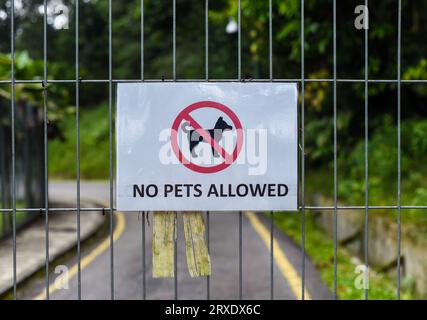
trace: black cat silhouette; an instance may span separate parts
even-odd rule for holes
[[[208,143],[196,130],[187,128],[191,127],[189,122],[184,122],[181,126],[182,131],[187,134],[189,143],[189,147],[192,157],[198,157],[194,149],[200,142],[204,142]],[[222,138],[224,130],[225,131],[234,129],[223,120],[223,117],[219,117],[215,124],[214,128],[206,130],[210,135],[212,139],[213,139],[218,143]],[[214,157],[219,157],[219,153],[212,147],[212,153]]]

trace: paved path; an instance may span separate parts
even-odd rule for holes
[[[17,283],[21,282],[41,268],[45,267],[45,260],[46,256],[45,245],[45,222],[44,215],[41,215],[27,226],[17,232],[16,241],[16,275]],[[51,261],[59,257],[65,252],[73,248],[77,242],[76,231],[76,219],[75,215],[58,213],[49,215],[49,256]],[[0,295],[13,288],[13,245],[12,236],[0,241]],[[100,212],[88,212],[81,217],[81,227],[80,234],[82,240],[88,238],[102,226],[105,219]]]
[[[210,235],[212,270],[210,281],[210,299],[239,299],[239,215],[235,213],[219,213],[210,214]],[[117,238],[114,244],[114,293],[116,299],[142,299],[142,229],[141,216],[136,213],[126,213],[116,218],[115,231]],[[243,248],[243,263],[242,267],[243,275],[242,290],[244,299],[270,299],[270,254],[266,237],[268,220],[260,214],[250,216],[244,215],[242,226]],[[274,272],[274,291],[275,299],[296,299],[299,294],[301,251],[290,239],[278,230],[274,230],[276,242]],[[83,250],[82,255],[85,261],[82,267],[81,280],[82,299],[110,299],[110,257],[109,240],[89,245]],[[205,299],[207,295],[207,278],[191,278],[187,269],[182,225],[179,221],[178,236],[178,299]],[[151,225],[146,226],[146,299],[174,299],[174,279],[153,279],[151,275]],[[306,265],[306,283],[308,295],[313,299],[330,299],[331,295],[314,267],[307,258]],[[109,196],[107,183],[82,183],[81,191],[82,199],[91,199],[101,202],[108,203]],[[74,275],[76,259],[72,258],[66,263],[70,268],[71,277],[68,289],[54,290],[50,299],[77,299],[77,276]],[[50,185],[50,195],[62,195],[69,201],[75,198],[75,183],[55,182]],[[30,299],[43,296],[43,281],[39,279],[25,289],[20,298]],[[53,274],[50,276],[52,282],[58,275]],[[152,223],[152,214],[148,220]]]

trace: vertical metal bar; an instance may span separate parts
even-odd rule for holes
[[[143,211],[142,214],[142,224],[141,228],[142,232],[142,278],[142,299],[146,301],[146,244],[145,225],[146,221],[145,220],[145,211]]]
[[[273,34],[272,21],[273,17],[272,8],[272,0],[269,0],[269,78],[271,82],[273,79]]]
[[[397,142],[398,154],[397,191],[397,204],[398,216],[397,221],[398,225],[397,234],[397,293],[397,299],[400,300],[401,273],[401,207],[401,15],[402,7],[401,0],[398,0],[398,34],[397,67],[397,125],[398,133]]]
[[[205,80],[208,81],[209,77],[209,51],[208,47],[209,43],[209,15],[208,17],[209,11],[209,0],[205,0]]]
[[[15,95],[15,72],[14,65],[15,61],[14,48],[14,36],[15,38],[14,29],[14,17],[15,4],[14,0],[11,0],[11,65],[11,131],[12,155],[11,153],[12,161],[12,225],[13,247],[13,296],[15,301],[17,298],[17,283],[16,270],[17,266],[16,253],[17,248],[16,247],[16,181],[15,158],[15,101],[14,103]]]
[[[145,300],[146,298],[146,236],[145,223],[146,225],[145,218],[145,210],[142,213],[142,224],[141,229],[142,235],[141,233],[142,239],[142,299]],[[141,0],[141,42],[141,80],[144,81],[144,25],[144,0]]]
[[[368,27],[365,27],[365,89],[364,93],[365,103],[365,167],[365,228],[364,233],[365,275],[365,300],[368,300],[368,286],[367,286],[369,279],[369,268],[368,257],[369,259],[368,250],[369,250],[368,243],[369,238],[368,235],[369,211],[368,207],[369,205],[369,189],[368,158],[369,160],[368,153],[369,132],[368,123],[368,115],[369,111],[368,106],[368,97],[369,99],[368,84],[369,73],[368,66]],[[366,10],[368,7],[368,0],[365,0],[365,4]],[[369,19],[367,15],[364,19]]]
[[[208,252],[210,255],[210,212],[208,211],[206,212],[207,228],[207,246]],[[210,276],[207,276],[207,300],[210,300]]]
[[[141,58],[140,56],[141,64],[141,79],[143,82],[144,78],[144,0],[141,0],[141,9],[140,7],[141,13],[141,22],[140,20],[141,36],[140,40],[141,42]]]
[[[176,0],[173,0],[173,79],[175,82],[176,78]]]
[[[205,80],[208,81],[209,79],[209,47],[208,49],[209,43],[209,0],[205,0]],[[208,253],[210,253],[210,216],[209,211],[206,212],[207,234],[207,243]],[[207,282],[207,300],[210,300],[210,276],[208,275],[206,280]]]
[[[3,208],[7,208],[9,206],[7,205],[8,199],[6,189],[7,182],[6,181],[7,170],[6,167],[6,155],[4,136],[4,127],[0,125],[0,150],[5,150],[5,151],[0,157],[0,186],[1,196],[0,200]],[[0,231],[0,235],[3,235],[6,231],[9,214],[5,212],[2,212],[1,217],[2,227]],[[0,110],[3,110],[2,100],[0,97]]]
[[[113,200],[114,185],[113,180],[113,120],[112,93],[113,89],[112,76],[112,0],[109,0],[108,4],[109,8],[109,15],[108,19],[109,23],[109,32],[108,36],[109,40],[108,44],[109,48],[109,181],[110,185],[109,192],[110,208],[109,212],[110,216],[110,231],[109,229],[110,237],[110,290],[111,300],[114,300],[114,242],[113,233],[114,223]]]
[[[178,236],[177,229],[178,219],[178,215],[176,211],[175,214],[174,233],[174,299],[177,300],[178,300],[178,265],[177,267],[178,259],[178,255],[177,240]]]
[[[80,137],[79,114],[79,87],[80,83],[79,74],[79,0],[76,0],[75,7],[75,66],[76,86],[75,90],[76,110],[76,171],[77,193],[77,246],[78,268],[78,274],[77,278],[78,282],[78,300],[81,300],[81,243],[80,234],[81,236],[80,227]]]
[[[9,168],[6,157],[7,157],[7,153],[5,152],[3,157],[1,157],[1,166],[0,170],[1,178],[1,190],[2,204],[4,208],[10,208],[10,193],[11,191],[10,186],[9,173],[8,175]],[[2,235],[10,231],[9,229],[10,225],[9,221],[11,217],[8,212],[3,212],[2,219],[3,227],[1,231]],[[6,131],[6,127],[0,127],[0,149],[7,151],[4,149],[6,146],[5,136],[7,135]],[[0,111],[3,106],[2,103],[2,99],[0,99]]]
[[[177,245],[178,241],[177,240],[178,236],[177,231],[178,216],[177,212],[175,212],[175,216],[174,233],[175,237],[174,238],[175,245],[174,246],[174,296],[175,300],[178,300],[178,265],[177,267],[178,261],[178,250]],[[176,0],[173,0],[173,80],[176,81]]]
[[[243,256],[242,255],[242,215],[242,211],[239,211],[239,298],[241,301],[243,297],[242,286],[243,279],[242,260]],[[241,75],[241,0],[238,0],[238,76],[239,82],[242,78]]]
[[[242,263],[242,221],[242,211],[239,211],[239,299],[242,300],[243,298],[242,282],[243,278]]]
[[[334,192],[333,190],[334,196],[333,226],[334,240],[334,280],[333,291],[334,299],[337,299],[337,88],[336,47],[336,0],[334,0],[333,3],[333,114],[333,126],[334,152],[333,150],[334,156]]]
[[[44,115],[44,173],[45,213],[45,277],[46,299],[48,300],[50,299],[49,290],[49,207],[48,198],[49,200],[48,191],[48,143],[47,134],[48,128],[47,105],[48,94],[47,91],[47,0],[44,0],[44,25],[43,46],[44,54],[43,52],[44,60],[43,62],[44,64],[43,89],[44,101],[43,111]]]
[[[273,300],[274,298],[274,213],[272,210],[270,213],[270,299]],[[271,82],[273,79],[273,47],[272,43],[273,43],[272,39],[273,35],[272,24],[272,0],[269,0],[269,78]]]
[[[238,79],[239,81],[242,79],[241,74],[241,0],[238,0]]]
[[[305,60],[304,56],[305,50],[305,34],[304,17],[305,11],[304,4],[304,0],[301,0],[301,67],[301,207],[301,246],[302,250],[301,265],[301,297],[303,301],[305,298],[305,94]]]
[[[274,300],[274,213],[272,210],[270,213],[270,300]]]

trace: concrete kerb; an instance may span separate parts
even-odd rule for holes
[[[27,279],[41,269],[45,267],[45,224],[44,215],[42,214],[26,227],[21,230],[17,233],[16,242],[17,252],[16,250],[17,260],[16,267],[17,283],[20,283]],[[51,262],[63,255],[77,245],[77,221],[75,212],[68,212],[66,213],[54,213],[49,215],[49,261]],[[0,241],[0,296],[9,291],[13,286],[13,248],[12,238],[8,238]],[[88,239],[91,236],[103,225],[105,218],[102,212],[85,211],[81,211],[81,223],[80,227],[81,241]],[[99,207],[99,202],[84,199],[81,203],[81,207]],[[51,207],[64,207],[68,204],[56,202],[51,204]]]

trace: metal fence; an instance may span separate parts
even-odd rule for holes
[[[33,208],[43,206],[43,193],[44,187],[43,170],[44,156],[42,150],[37,146],[42,145],[43,129],[43,121],[38,108],[25,101],[17,102],[15,118],[16,120],[16,135],[17,135],[15,160],[16,164],[16,174],[15,178],[17,207],[24,208]],[[11,130],[9,122],[10,116],[9,108],[4,107],[10,105],[10,101],[0,98],[0,202],[2,208],[10,208],[12,199],[11,190],[12,179],[11,174],[11,149]],[[4,238],[12,233],[14,229],[18,229],[37,216],[29,213],[22,209],[14,221],[10,215],[6,214],[1,214],[0,229],[0,238]]]
[[[114,121],[113,96],[114,84],[121,82],[132,82],[136,80],[122,79],[113,79],[112,48],[112,0],[108,0],[108,40],[109,46],[108,79],[80,79],[79,70],[79,0],[75,0],[75,80],[47,79],[47,0],[44,0],[44,32],[43,36],[44,54],[44,72],[42,80],[20,80],[15,78],[13,62],[11,79],[0,81],[2,83],[11,84],[12,91],[11,110],[11,131],[10,135],[12,148],[11,156],[12,198],[12,207],[0,210],[4,215],[11,215],[13,222],[13,254],[14,274],[13,291],[15,299],[17,294],[16,271],[16,218],[19,211],[42,211],[45,219],[46,245],[45,283],[46,287],[46,297],[49,298],[49,214],[56,212],[77,212],[78,299],[81,299],[81,257],[80,234],[80,217],[82,211],[107,210],[110,224],[110,279],[111,299],[114,299],[114,248],[113,244],[114,204],[113,191],[114,177],[113,173],[114,157],[113,130]],[[417,206],[402,206],[401,200],[401,83],[426,83],[427,80],[401,80],[401,35],[402,1],[398,0],[398,13],[396,17],[398,32],[397,39],[397,62],[395,79],[370,79],[368,72],[368,29],[365,30],[364,56],[365,60],[365,73],[363,79],[337,79],[337,14],[336,7],[337,0],[333,0],[333,77],[325,79],[306,79],[304,57],[304,0],[301,0],[301,52],[300,79],[275,79],[273,73],[273,59],[272,0],[269,0],[269,79],[254,79],[250,81],[264,81],[299,82],[300,92],[304,92],[306,82],[324,82],[333,84],[333,160],[334,166],[333,175],[334,185],[332,206],[307,206],[305,198],[305,115],[304,94],[301,94],[300,125],[300,196],[299,210],[302,220],[301,229],[302,233],[301,244],[302,253],[301,284],[301,295],[304,300],[305,286],[305,218],[306,210],[328,210],[333,213],[334,267],[334,282],[333,289],[334,297],[337,298],[337,230],[338,210],[350,210],[355,209],[364,210],[365,264],[368,268],[368,225],[370,212],[380,209],[397,209],[397,272],[396,276],[397,286],[396,297],[400,299],[401,272],[401,261],[400,257],[401,245],[401,211],[407,209],[427,209],[427,205]],[[109,128],[109,208],[82,208],[80,201],[80,174],[79,97],[81,83],[101,83],[108,84]],[[77,177],[77,208],[48,208],[48,156],[47,117],[48,85],[53,83],[68,83],[75,84]],[[396,138],[398,153],[397,180],[397,202],[392,205],[369,205],[368,172],[368,88],[370,83],[392,83],[397,85],[397,126],[398,134]],[[43,179],[44,197],[44,206],[39,208],[17,208],[18,183],[17,179],[16,124],[17,106],[14,98],[14,88],[17,83],[42,83],[44,87],[44,110],[43,114],[44,126],[43,138],[44,154],[44,175]],[[337,83],[364,83],[365,139],[364,165],[365,169],[365,204],[360,206],[350,205],[338,206],[337,195]],[[141,0],[141,77],[140,81],[189,81],[176,79],[176,0],[172,0],[173,10],[173,79],[149,80],[144,78],[144,0]],[[241,32],[241,9],[240,0],[236,0],[238,4],[238,66],[235,79],[215,79],[215,81],[242,81],[241,63],[242,59]],[[209,77],[209,53],[208,49],[209,39],[209,28],[208,17],[209,1],[205,0],[205,78],[190,81],[212,81]],[[274,252],[273,235],[274,213],[271,213],[270,237],[270,297],[274,299],[273,280]],[[239,297],[242,298],[242,212],[239,213]],[[145,239],[146,235],[144,214],[142,226],[142,248],[143,298],[146,298],[145,279]],[[11,0],[11,55],[14,62],[14,45],[15,33],[14,0]],[[175,245],[174,269],[175,273],[174,284],[175,298],[178,299],[177,254]],[[207,211],[207,234],[209,246],[210,216]],[[210,280],[208,276],[206,299],[210,298]],[[365,289],[365,298],[368,298],[368,289]]]

